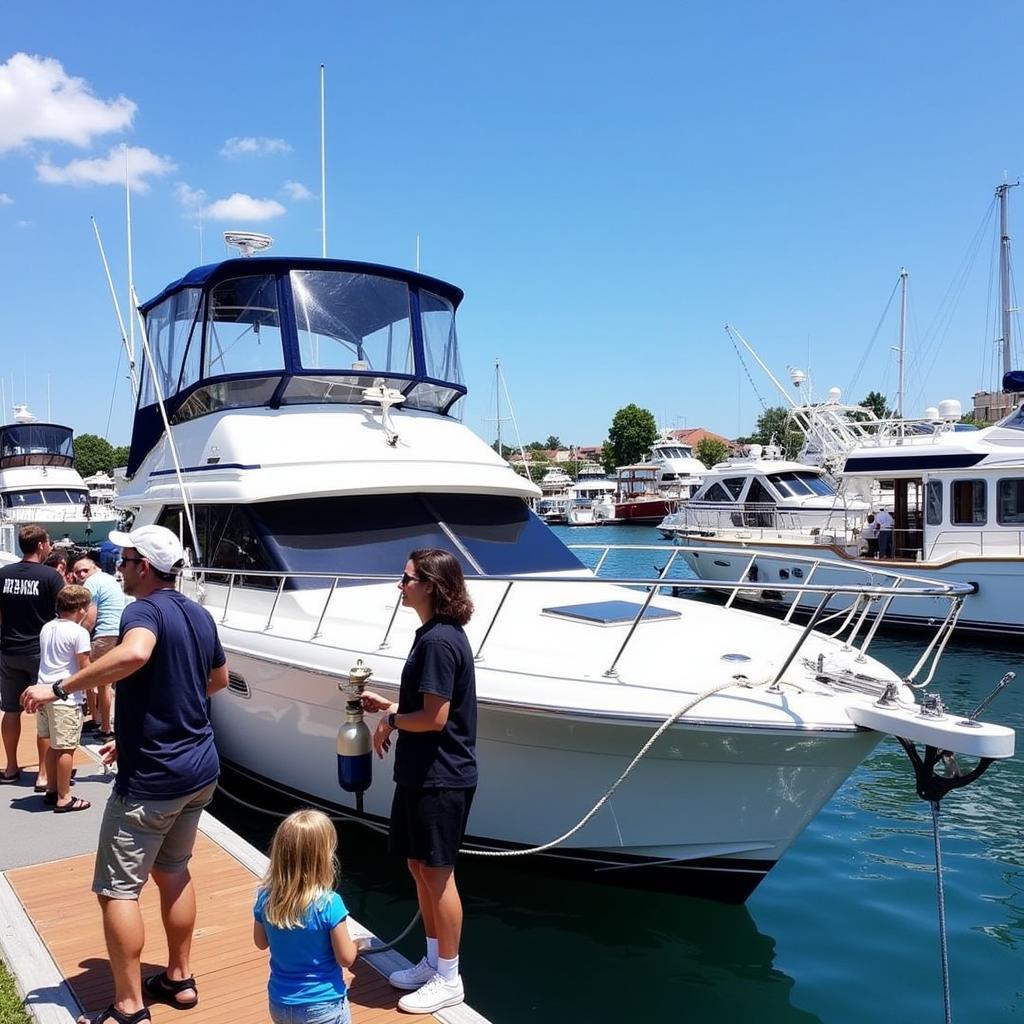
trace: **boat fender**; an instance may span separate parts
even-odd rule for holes
[[[345,720],[339,728],[337,736],[337,771],[339,786],[345,791],[357,794],[359,810],[361,807],[361,796],[372,784],[372,739],[370,731],[363,719],[362,700],[363,688],[373,671],[358,660],[356,666],[350,670],[347,680],[339,681],[339,689],[346,694]]]

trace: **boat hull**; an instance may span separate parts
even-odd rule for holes
[[[671,728],[639,763],[616,793],[581,830],[544,855],[544,866],[609,883],[653,888],[742,903],[834,792],[881,738],[878,733],[850,728],[828,730],[689,724]],[[615,781],[661,722],[602,718],[567,710],[548,711],[482,701],[479,706],[478,751],[481,778],[469,824],[467,846],[491,849],[529,848],[549,842],[573,828]],[[284,663],[231,651],[232,687],[211,702],[218,746],[224,762],[299,799],[313,799],[346,814],[387,820],[393,793],[390,762],[375,762],[375,776],[359,810],[357,799],[337,785],[335,739],[344,718],[343,699],[333,678]],[[374,687],[388,697],[396,692],[375,680]],[[372,652],[362,654],[372,665]]]

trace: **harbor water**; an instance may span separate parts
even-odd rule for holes
[[[743,907],[551,877],[513,862],[464,858],[457,869],[466,912],[462,960],[468,1002],[496,1024],[624,1021],[635,1015],[674,1021],[755,1021],[759,1024],[851,1024],[942,1020],[942,1002],[931,811],[916,795],[908,760],[896,740],[886,740],[846,782]],[[993,765],[980,781],[943,799],[941,828],[954,1020],[966,1024],[1012,1024],[1024,1016],[1024,764],[1019,756]],[[402,865],[388,856],[385,837],[354,824],[342,824],[340,831],[341,890],[353,914],[387,939],[401,931],[415,911],[414,891]],[[960,639],[947,649],[933,686],[955,712],[972,711],[1007,670],[1019,675],[986,714],[1024,735],[1024,655],[1010,647]],[[569,544],[655,544],[672,549],[651,527],[555,528]],[[244,811],[222,795],[213,813],[265,850],[275,822]],[[909,669],[917,647],[897,636],[877,637],[872,653],[896,668]],[[608,572],[649,576],[665,559],[647,550],[605,564]],[[241,795],[282,811],[291,808],[265,792],[256,794],[228,775],[223,780]],[[423,954],[419,927],[399,947],[414,962]],[[594,779],[595,800],[611,780]]]

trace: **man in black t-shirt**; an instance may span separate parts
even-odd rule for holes
[[[65,584],[57,570],[43,564],[52,547],[46,529],[30,523],[19,530],[19,546],[23,554],[22,560],[0,569],[0,707],[2,711],[2,737],[6,761],[0,784],[15,784],[20,776],[17,753],[21,732],[21,694],[28,686],[37,683],[40,656],[39,635],[44,624],[55,617],[56,595]],[[45,765],[49,741],[40,737],[37,741],[40,768],[36,786],[46,788]]]

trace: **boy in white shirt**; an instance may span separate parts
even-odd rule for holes
[[[90,636],[81,624],[90,606],[92,598],[89,590],[82,586],[70,585],[60,589],[56,599],[57,618],[46,623],[40,633],[40,654],[39,683],[52,686],[58,699],[37,711],[37,728],[39,736],[50,738],[50,748],[47,754],[47,788],[44,799],[58,814],[88,809],[91,802],[70,796],[70,790],[74,753],[80,741],[83,717],[84,694],[80,692],[61,696],[60,683],[89,664]]]

